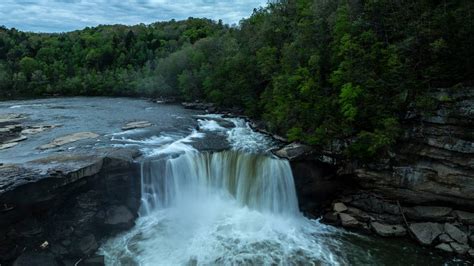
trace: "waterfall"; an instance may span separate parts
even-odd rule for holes
[[[188,137],[164,144],[158,148],[152,146],[141,166],[141,206],[136,224],[131,230],[113,238],[102,245],[100,253],[105,255],[107,265],[322,265],[338,265],[343,259],[333,254],[335,239],[326,236],[334,234],[335,230],[316,221],[307,219],[299,212],[292,172],[288,161],[270,156],[264,152],[269,145],[262,145],[258,134],[253,132],[247,127],[237,125],[227,133],[233,150],[217,152],[200,152],[189,145],[192,138],[203,137],[202,133],[194,132]],[[215,125],[207,125],[206,129],[216,129]]]
[[[223,197],[232,197],[241,205],[255,210],[277,214],[294,215],[299,214],[297,199],[291,169],[288,161],[261,155],[246,153],[237,151],[209,152],[200,153],[192,151],[188,151],[176,157],[167,157],[155,160],[150,160],[142,163],[142,204],[140,212],[141,217],[149,214],[156,210],[179,205],[191,199],[197,201],[204,200],[217,194]]]

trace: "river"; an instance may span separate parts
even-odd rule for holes
[[[63,98],[25,101],[4,102],[0,104],[0,113],[18,113],[29,115],[25,123],[33,124],[44,123],[62,125],[46,133],[42,133],[9,150],[0,151],[0,161],[5,162],[19,162],[34,159],[56,151],[40,151],[35,148],[59,136],[80,131],[90,131],[101,135],[97,139],[78,142],[59,148],[74,151],[107,146],[116,147],[137,147],[144,155],[140,158],[142,193],[141,206],[136,224],[132,229],[109,239],[100,246],[99,253],[105,256],[107,265],[382,265],[432,265],[457,264],[462,262],[444,258],[437,253],[404,240],[386,239],[358,234],[320,223],[319,220],[308,219],[300,213],[291,169],[288,161],[275,157],[268,151],[279,144],[274,140],[251,129],[245,120],[187,110],[175,105],[157,104],[143,100],[122,98]],[[127,131],[120,129],[126,122],[146,120],[152,123],[151,127]]]

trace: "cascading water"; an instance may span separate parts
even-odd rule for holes
[[[149,161],[142,164],[142,198],[141,215],[148,215],[157,209],[176,206],[190,199],[198,201],[205,200],[216,193],[226,197],[232,197],[243,207],[276,214],[298,215],[298,207],[291,169],[287,161],[254,154],[243,153],[236,151],[223,151],[225,152],[209,153],[188,152],[175,158]]]
[[[142,201],[140,216],[134,229],[107,242],[101,249],[108,265],[128,265],[132,264],[147,265],[258,265],[323,263],[338,264],[329,248],[331,243],[325,243],[326,236],[316,243],[314,236],[332,234],[331,229],[303,217],[299,212],[292,174],[288,161],[270,157],[236,151],[210,152],[201,153],[194,150],[190,150],[181,154],[142,162]]]

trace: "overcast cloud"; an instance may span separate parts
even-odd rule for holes
[[[220,19],[229,24],[237,23],[240,19],[250,16],[254,8],[265,5],[268,0],[0,0],[0,24],[26,31],[43,32],[60,32],[81,29],[88,26],[95,26],[101,24],[125,24],[129,25],[174,19],[179,20],[191,17],[199,18],[204,17],[216,20]]]

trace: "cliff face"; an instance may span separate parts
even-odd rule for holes
[[[470,88],[434,89],[429,95],[435,100],[437,106],[434,111],[429,114],[422,114],[414,112],[409,113],[403,122],[404,128],[404,135],[391,159],[384,163],[373,164],[362,167],[354,167],[354,175],[359,184],[364,188],[377,191],[387,196],[396,198],[407,203],[421,204],[440,203],[456,205],[468,209],[474,208],[474,89]]]
[[[94,254],[103,238],[132,227],[140,204],[140,166],[133,160],[139,153],[135,150],[107,149],[91,154],[60,154],[19,165],[0,165],[0,264],[29,265],[42,265],[73,264],[80,260],[88,260],[92,259],[103,260],[101,257],[85,259]]]
[[[335,140],[331,148],[316,150],[301,144],[290,144],[279,150],[275,151],[275,155],[291,160],[301,211],[323,217],[322,222],[343,226],[348,229],[367,232],[371,231],[383,237],[409,236],[421,244],[460,256],[474,258],[474,88],[433,89],[429,94],[435,103],[431,112],[425,113],[409,112],[402,122],[403,135],[388,158],[375,158],[372,163],[364,165],[344,158],[341,153],[345,141]]]

